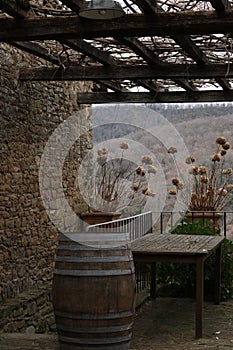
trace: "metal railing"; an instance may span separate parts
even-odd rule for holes
[[[199,212],[190,212],[189,221],[196,222],[195,214],[198,213],[199,217],[198,219],[201,224],[205,227],[207,223],[206,213],[213,215],[212,220],[212,225],[218,227],[219,233],[225,237],[233,237],[233,211],[211,212],[197,211]],[[165,211],[167,212],[153,212],[152,215],[155,216],[155,215],[159,216],[157,221],[153,228],[153,232],[157,233],[161,233],[170,232],[178,223],[185,224],[185,213],[180,212]]]
[[[164,212],[152,212],[150,211],[148,212],[129,217],[94,225],[89,225],[87,228],[88,232],[99,232],[107,229],[111,230],[115,232],[128,232],[130,236],[131,241],[136,239],[148,233],[152,232],[161,234],[166,232],[170,232],[178,223],[183,224],[185,223],[185,212],[162,211]],[[218,213],[209,211],[208,214],[213,214],[213,224],[218,225],[220,232],[224,237],[233,236],[233,211],[223,211]],[[199,220],[205,227],[206,223],[206,212],[201,211],[199,212],[192,212],[190,216],[190,221],[195,221],[195,213],[201,214],[199,216]]]
[[[114,232],[128,232],[130,241],[132,241],[148,233],[151,233],[153,224],[152,221],[152,212],[147,212],[145,213],[139,214],[131,217],[119,219],[99,224],[91,225],[90,224],[87,228],[88,232],[101,232],[106,229]]]

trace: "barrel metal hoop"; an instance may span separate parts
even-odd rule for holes
[[[107,338],[105,337],[101,339],[101,338],[92,339],[88,338],[74,338],[62,336],[60,334],[60,340],[63,342],[77,344],[88,345],[97,344],[95,345],[106,344],[112,344],[119,343],[123,342],[130,341],[132,337],[132,334],[129,334],[129,335],[118,337],[111,338]]]
[[[129,275],[134,273],[134,268],[130,269],[118,270],[76,270],[56,269],[54,270],[54,274],[58,275],[67,276],[81,276],[79,277],[86,276],[96,277],[105,276],[114,276]]]
[[[133,311],[126,311],[114,313],[98,314],[92,314],[84,313],[86,314],[81,313],[77,314],[59,311],[55,310],[55,316],[69,319],[86,320],[103,320],[120,319],[124,318],[133,317],[134,315],[135,314],[131,312]]]
[[[108,247],[106,246],[102,247],[98,246],[94,247],[95,246],[88,246],[80,244],[81,245],[59,245],[58,248],[58,252],[59,250],[63,250],[80,251],[78,250],[85,251],[97,251],[104,250],[108,251],[114,249],[110,246]],[[121,245],[113,248],[118,249],[130,250],[130,245],[128,244],[123,244]]]
[[[83,333],[87,334],[92,333],[109,333],[120,332],[130,330],[132,329],[133,323],[125,324],[125,325],[105,327],[82,327],[72,328],[65,327],[62,325],[58,323],[57,325],[57,329],[62,331],[74,333]]]
[[[92,347],[93,346],[80,346],[76,344],[74,345],[60,342],[60,350],[97,350],[96,346]],[[104,350],[129,350],[129,343],[131,342],[126,342],[128,343],[118,344],[112,344],[109,346],[102,345],[100,349],[98,346],[99,349]]]
[[[90,256],[84,257],[80,257],[62,256],[57,256],[56,261],[59,262],[85,262],[83,263],[90,262],[110,262],[108,263],[115,262],[128,262],[133,260],[132,257],[133,256],[116,256],[98,257],[93,256],[89,257]]]

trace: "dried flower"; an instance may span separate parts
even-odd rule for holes
[[[151,173],[156,174],[157,172],[157,168],[156,167],[152,165],[148,165],[147,169],[149,174]]]
[[[221,156],[225,156],[227,154],[226,150],[221,150],[220,152]]]
[[[177,186],[176,186],[178,190],[180,190],[184,188],[184,183],[183,182],[179,182]]]
[[[224,168],[226,157],[222,157],[227,154],[227,150],[231,147],[229,142],[223,137],[220,137],[216,139],[217,146],[215,152],[208,165],[203,166],[191,165],[188,169],[189,180],[183,183],[180,178],[183,180],[183,174],[178,170],[179,177],[172,178],[172,183],[175,187],[175,189],[170,189],[168,194],[175,195],[180,191],[187,206],[190,211],[211,211],[222,210],[231,200],[229,192],[233,191],[233,184],[232,182],[233,168]],[[197,161],[191,156],[186,159],[186,164],[191,164]]]
[[[148,165],[149,164],[153,164],[153,159],[149,156],[143,156],[141,160],[142,162],[143,163]]]
[[[177,153],[177,149],[175,147],[171,146],[172,147],[168,148],[167,152],[171,154],[173,154]]]
[[[226,175],[231,176],[233,172],[232,168],[227,168],[229,169],[224,169],[222,172],[222,174]]]
[[[195,158],[192,156],[188,156],[190,157],[186,158],[186,162],[185,160],[186,164],[191,164],[195,162]]]
[[[227,191],[226,189],[222,188],[221,187],[218,191],[218,195],[222,196],[226,196],[228,192]]]
[[[136,173],[141,176],[145,176],[146,174],[146,170],[142,167],[140,166],[136,168]]]
[[[107,155],[108,153],[108,149],[106,148],[102,148],[97,150],[97,154],[100,156]]]
[[[193,167],[189,168],[188,172],[190,173],[188,174],[194,175],[196,175],[194,176],[198,175],[199,167],[197,166],[191,166]]]
[[[178,186],[178,185],[180,182],[179,178],[175,177],[177,178],[173,178],[172,181],[172,183],[173,185]]]
[[[201,176],[200,178],[200,182],[206,184],[208,183],[208,177],[204,176]]]
[[[216,143],[220,145],[222,145],[226,143],[226,139],[223,137],[219,137],[216,139]]]
[[[124,150],[128,149],[129,148],[129,144],[125,142],[121,142],[120,144],[120,148]]]
[[[219,153],[218,155],[217,153],[212,156],[212,161],[215,162],[215,161],[220,162],[221,158],[220,159]]]
[[[136,169],[131,161],[124,157],[125,154],[129,148],[128,143],[122,142],[118,144],[121,151],[121,157],[112,159],[111,159],[109,150],[106,147],[100,148],[96,151],[96,157],[90,158],[91,163],[85,167],[87,170],[86,181],[85,185],[90,194],[92,201],[91,206],[99,210],[106,211],[113,211],[117,210],[119,211],[126,207],[132,206],[135,210],[139,210],[145,203],[145,196],[153,197],[155,194],[148,186],[150,176],[156,173],[157,169],[153,165],[153,159],[146,155],[141,158],[141,164],[147,164],[146,170],[142,165],[137,166]],[[89,176],[90,167],[94,167],[94,177]],[[93,165],[93,158],[96,161]],[[142,189],[146,189],[143,194]]]
[[[136,193],[139,189],[140,185],[137,183],[133,183],[132,182],[131,187]]]
[[[170,189],[169,192],[170,195],[176,195],[177,193],[178,192],[174,189]]]
[[[147,187],[148,188],[144,188],[142,191],[143,194],[147,196],[154,197],[155,195],[155,194],[151,189]]]
[[[206,168],[204,166],[200,166],[198,169],[198,173],[199,175],[203,175],[207,173]]]
[[[222,145],[222,147],[225,151],[226,150],[230,149],[231,146],[229,142],[226,142],[226,143]]]

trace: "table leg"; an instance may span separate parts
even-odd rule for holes
[[[221,260],[222,244],[220,244],[218,248],[216,249],[216,253],[215,270],[215,283],[214,300],[215,304],[220,304],[221,292]]]
[[[152,298],[156,298],[156,263],[154,262],[152,263],[151,264],[151,280],[150,293],[150,297]]]
[[[196,330],[195,335],[196,333],[196,338],[201,338],[202,336],[202,327],[203,307],[204,287],[204,261],[202,257],[200,256],[201,257],[197,257],[196,266]]]

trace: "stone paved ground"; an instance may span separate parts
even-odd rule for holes
[[[179,350],[210,350],[214,349],[223,350],[233,350],[233,300],[223,302],[219,305],[215,305],[209,302],[204,304],[203,323],[203,338],[198,340],[194,338],[195,330],[195,301],[190,299],[172,298],[159,298],[155,301],[150,301],[143,305],[136,317],[134,325],[134,335],[132,345],[132,350],[166,350],[170,349]]]
[[[233,350],[233,300],[223,302],[219,305],[214,305],[211,303],[205,303],[204,309],[203,328],[203,338],[198,340],[194,339],[194,327],[195,305],[194,300],[187,299],[167,298],[159,298],[155,301],[149,301],[143,305],[137,313],[133,329],[133,339],[131,349],[134,350],[227,350]],[[56,335],[12,334],[0,334],[0,350],[58,350],[58,344]]]

